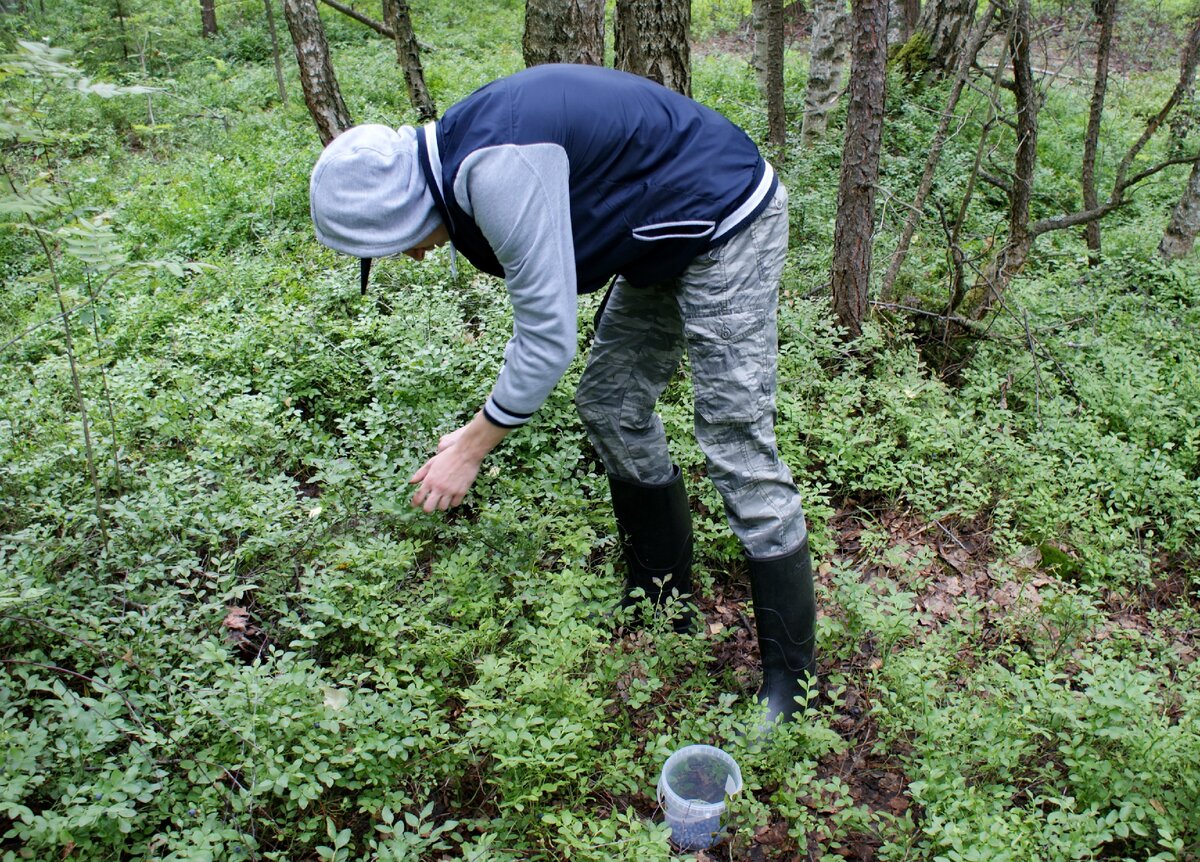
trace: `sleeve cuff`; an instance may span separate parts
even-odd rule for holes
[[[485,419],[497,426],[504,428],[515,428],[526,424],[534,413],[517,413],[506,409],[497,403],[493,397],[489,396],[483,407],[483,412]]]

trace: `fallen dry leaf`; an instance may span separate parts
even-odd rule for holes
[[[953,615],[955,611],[955,607],[954,603],[938,593],[924,597],[922,601],[925,609],[936,617],[943,620]]]
[[[234,631],[246,631],[249,623],[249,612],[243,608],[235,606],[230,606],[226,617],[223,622],[224,626]]]
[[[963,549],[953,545],[952,547],[940,549],[939,553],[943,560],[961,575],[968,575],[968,570],[969,554]]]

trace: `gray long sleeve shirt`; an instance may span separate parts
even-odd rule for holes
[[[454,195],[485,236],[502,266],[514,316],[514,332],[505,350],[505,361],[484,408],[485,416],[498,425],[513,426],[524,424],[543,403],[575,356],[577,296],[569,194],[569,164],[565,150],[553,143],[523,145],[503,145],[481,149],[465,159],[454,181]]]

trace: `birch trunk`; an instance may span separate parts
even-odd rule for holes
[[[614,15],[614,33],[615,67],[651,79],[685,95],[691,95],[689,30],[691,10],[690,0],[617,0]]]
[[[524,60],[527,67],[550,63],[572,63],[592,65],[604,65],[604,0],[526,0],[525,24],[522,42]]]
[[[1197,234],[1200,230],[1200,160],[1193,164],[1188,184],[1179,202],[1173,211],[1171,219],[1159,245],[1158,252],[1162,258],[1169,261],[1186,255],[1191,251]]]
[[[315,0],[283,0],[284,12],[295,49],[306,104],[313,118],[323,143],[327,144],[353,124],[339,90],[329,54],[328,47]]]
[[[977,0],[928,0],[921,12],[916,28],[925,33],[929,44],[929,68],[939,76],[956,69],[959,55],[963,49],[974,18]]]
[[[809,76],[805,96],[804,114],[801,133],[801,146],[808,147],[824,136],[829,114],[836,105],[841,93],[841,79],[846,60],[848,19],[846,0],[814,0],[813,10],[814,20],[812,32]]]

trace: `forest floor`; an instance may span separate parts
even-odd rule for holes
[[[982,623],[977,642],[958,657],[968,669],[976,656],[998,646],[1006,634],[996,623],[1014,613],[1036,613],[1042,602],[1042,590],[1069,588],[1069,582],[1046,568],[1042,554],[1035,548],[1023,559],[1007,560],[1023,577],[998,583],[989,570],[998,559],[987,520],[927,519],[905,508],[865,508],[849,499],[829,526],[838,543],[834,556],[817,567],[818,595],[832,591],[831,573],[837,563],[854,568],[867,583],[901,585],[916,590],[921,629],[928,635],[973,613]],[[846,749],[822,757],[817,766],[818,779],[836,778],[848,787],[855,804],[883,816],[902,815],[912,807],[902,758],[908,752],[901,746],[882,752],[872,707],[875,693],[868,680],[885,662],[877,643],[868,638],[850,659],[819,658],[821,680],[834,676],[843,682],[830,725],[845,739]],[[1200,658],[1200,632],[1165,625],[1157,613],[1178,611],[1187,605],[1200,612],[1200,597],[1187,589],[1187,561],[1160,558],[1152,584],[1128,594],[1109,589],[1103,592],[1103,618],[1090,637],[1100,643],[1119,631],[1168,637],[1182,666]],[[744,610],[752,605],[747,583],[737,578],[714,587],[714,595],[698,599],[708,633],[734,632],[716,648],[716,668],[728,668],[750,688],[757,678],[760,658],[752,624]],[[698,862],[798,862],[820,856],[816,842],[802,849],[788,833],[788,821],[779,818],[755,830],[751,844],[735,848],[727,840],[695,855]],[[890,547],[903,550],[891,566],[864,555],[860,541],[867,519],[888,533]],[[845,836],[836,854],[854,862],[874,862],[882,842],[876,834],[862,832]],[[613,808],[633,804],[648,820],[660,816],[656,801],[648,795],[613,800]],[[626,634],[629,650],[637,650],[640,634]],[[663,702],[672,696],[669,685],[658,694]],[[1052,547],[1047,553],[1070,555],[1067,549]],[[914,569],[905,563],[928,561]],[[1039,626],[1053,627],[1049,620],[1039,620]]]

